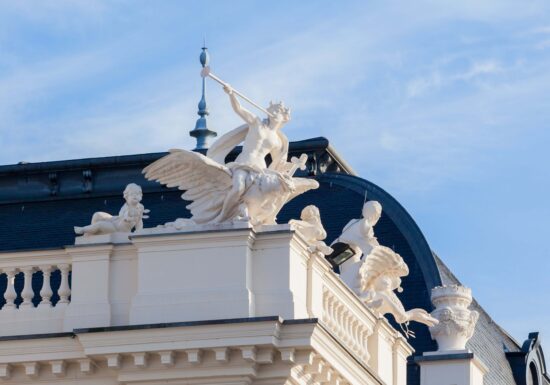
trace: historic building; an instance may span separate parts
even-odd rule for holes
[[[499,385],[550,384],[538,335],[533,332],[520,344],[491,319],[432,249],[412,217],[388,192],[357,175],[325,137],[289,143],[287,151],[277,138],[264,138],[262,143],[273,143],[266,167],[250,167],[248,134],[238,132],[228,140],[226,134],[208,150],[208,138],[216,135],[206,124],[207,109],[204,94],[199,105],[199,121],[191,134],[198,139],[195,152],[185,151],[0,166],[0,382],[11,384],[338,384],[446,385],[473,384]],[[271,105],[265,112],[272,120],[248,122],[248,126],[271,124],[286,112],[283,106]],[[207,55],[204,49],[200,62],[207,68]],[[226,89],[233,103],[237,91]],[[233,146],[245,140],[244,147]]]

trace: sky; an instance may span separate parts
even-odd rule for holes
[[[431,246],[495,320],[521,343],[530,331],[540,330],[545,346],[550,346],[550,219],[550,157],[550,1],[465,0],[453,1],[213,1],[0,0],[0,164],[7,164],[165,151],[171,148],[194,148],[194,141],[187,133],[194,127],[200,91],[200,65],[197,59],[204,39],[210,51],[212,71],[261,105],[281,99],[292,108],[292,119],[285,131],[291,141],[320,136],[327,137],[359,175],[377,184],[397,198],[417,222]],[[219,84],[207,83],[210,128],[221,134],[240,124]]]

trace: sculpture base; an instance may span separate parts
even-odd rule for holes
[[[247,222],[225,225],[191,227],[173,233],[159,227],[148,235],[149,228],[131,236],[131,240],[137,252],[137,294],[132,298],[130,312],[130,324],[139,324],[229,318],[241,318],[277,315],[288,319],[307,318],[306,299],[300,293],[305,291],[306,281],[292,279],[293,276],[307,277],[306,262],[310,256],[304,244],[287,225],[263,226],[254,230]]]
[[[75,237],[75,245],[101,244],[110,243],[117,244],[126,243],[130,243],[129,237],[130,233],[120,232],[115,232],[115,233],[95,235],[87,235]]]
[[[473,353],[468,350],[438,352],[428,352],[419,357],[415,357],[414,360],[420,367],[421,371],[421,385],[483,385],[483,380],[484,376],[488,371],[487,367],[475,357]]]

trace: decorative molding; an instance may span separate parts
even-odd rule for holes
[[[53,375],[57,377],[63,377],[65,374],[66,365],[65,361],[61,360],[57,360],[53,361],[50,361],[51,370]]]
[[[80,371],[85,374],[91,374],[93,371],[93,362],[91,359],[87,358],[83,359],[80,359],[76,361],[78,362],[80,369]]]
[[[107,360],[107,367],[109,368],[116,369],[120,369],[121,367],[121,362],[120,355],[118,354],[111,354],[105,356]]]
[[[229,349],[225,347],[221,348],[216,348],[212,349],[214,352],[216,361],[221,362],[228,362],[229,360]]]
[[[39,366],[38,362],[25,362],[27,363],[23,363],[25,372],[25,375],[33,379],[37,378],[39,374]]]
[[[202,357],[202,353],[200,349],[190,349],[185,351],[187,355],[188,362],[192,364],[200,364],[201,362]]]
[[[280,351],[282,361],[292,363],[296,362],[295,361],[295,349],[293,348],[283,348],[279,349],[279,353]]]
[[[256,350],[257,350],[255,346],[243,346],[245,347],[240,347],[241,353],[244,360],[250,362],[256,362]]]
[[[11,368],[9,364],[0,364],[0,379],[5,380],[9,379],[11,374]]]
[[[158,353],[160,357],[160,361],[163,366],[168,367],[173,366],[174,364],[174,352],[172,351],[162,351]]]
[[[91,193],[93,189],[92,172],[91,170],[87,169],[82,172],[83,179],[82,186],[82,192],[85,193]]]
[[[134,365],[139,368],[145,368],[147,365],[147,353],[143,352],[138,352],[140,353],[134,353],[132,354],[134,361]]]
[[[436,340],[438,345],[438,351],[465,350],[467,341],[472,337],[479,316],[478,312],[468,308],[472,301],[471,289],[457,285],[451,285],[447,286],[439,286],[432,289],[432,299],[435,309],[430,315],[439,320],[439,324],[430,327],[430,331],[432,338]]]
[[[57,172],[50,172],[48,175],[50,194],[50,196],[57,196],[59,192],[59,187],[58,176]]]

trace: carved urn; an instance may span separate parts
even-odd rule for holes
[[[439,324],[430,328],[431,335],[437,342],[439,351],[465,350],[467,341],[472,337],[479,314],[477,311],[468,309],[472,301],[471,289],[457,285],[450,285],[448,286],[439,286],[432,289],[431,299],[436,309],[430,314],[435,318],[439,320]]]

